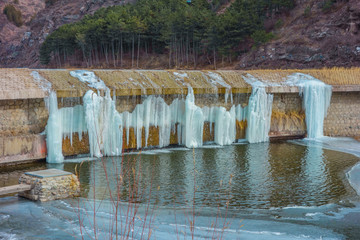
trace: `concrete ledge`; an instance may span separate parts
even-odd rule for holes
[[[360,85],[333,85],[332,87],[332,91],[335,92],[360,92]]]
[[[0,195],[4,195],[14,193],[26,191],[31,190],[31,185],[23,184],[19,184],[17,185],[9,186],[0,188]]]

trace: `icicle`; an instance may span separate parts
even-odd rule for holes
[[[77,133],[79,137],[80,142],[81,141],[83,132],[87,132],[87,128],[86,127],[84,109],[82,105],[77,105],[73,107],[68,107],[59,109],[59,114],[62,120],[62,128],[63,138],[68,137],[70,140],[71,146],[73,143],[73,133]]]
[[[235,114],[235,107],[233,106],[229,112],[223,107],[216,107],[214,113],[215,111],[215,143],[219,144],[220,145],[228,145],[232,144],[235,140],[236,129]]]
[[[83,132],[88,131],[90,148],[90,154],[97,157],[106,156],[112,156],[121,154],[123,143],[123,129],[125,128],[127,139],[126,139],[128,146],[130,142],[130,128],[134,129],[136,144],[137,149],[142,148],[142,138],[145,137],[145,147],[148,147],[148,140],[150,132],[150,127],[157,127],[159,132],[159,147],[169,146],[171,133],[177,131],[179,145],[180,144],[184,145],[189,148],[203,146],[203,130],[205,121],[210,122],[210,132],[214,131],[215,137],[215,142],[220,145],[227,145],[235,142],[236,130],[236,118],[240,121],[245,119],[245,110],[239,106],[234,106],[228,111],[223,107],[207,107],[201,108],[195,105],[195,97],[193,89],[184,81],[187,75],[183,74],[174,73],[177,80],[188,87],[188,93],[185,99],[177,98],[168,106],[163,98],[154,96],[147,96],[141,104],[137,104],[133,112],[127,112],[119,113],[116,109],[116,100],[115,91],[111,99],[110,89],[106,87],[104,82],[89,71],[77,71],[69,72],[72,76],[76,77],[81,81],[96,89],[97,92],[90,90],[83,96],[83,106],[78,105],[73,107],[67,108],[57,109],[56,95],[49,100],[51,107],[51,116],[49,124],[49,128],[57,130],[51,130],[49,137],[53,139],[51,143],[57,142],[56,147],[61,146],[62,139],[58,140],[57,136],[64,137],[69,137],[72,145],[72,136],[76,131],[81,137]],[[210,78],[216,83],[226,87],[227,93],[226,100],[230,96],[232,101],[231,89],[217,74],[209,73]],[[61,153],[61,149],[56,149],[53,145],[49,144],[54,152]],[[105,96],[100,96],[100,90],[105,90]],[[59,123],[53,120],[54,118],[59,119]],[[132,100],[136,103],[136,98],[133,96]]]
[[[242,108],[240,104],[236,106],[235,109],[236,120],[241,121],[245,121],[246,119],[246,113],[248,108],[247,107],[243,108]]]
[[[299,87],[299,92],[300,96],[303,96],[303,107],[305,111],[306,116],[307,134],[307,138],[311,138],[310,139],[323,137],[323,130],[324,118],[326,117],[328,108],[330,105],[331,96],[332,92],[332,87],[309,75],[298,73],[296,73],[288,77],[287,83],[291,85],[295,84],[295,85]]]
[[[229,102],[228,101],[229,96],[230,96],[231,104],[233,104],[233,102],[232,89],[230,85],[225,82],[225,81],[219,74],[211,72],[208,72],[208,76],[211,78],[209,79],[212,83],[213,84],[218,84],[225,88],[225,103]]]
[[[214,142],[219,145],[229,145],[233,143],[236,139],[236,118],[235,105],[228,111],[223,107],[208,107],[206,106],[202,108],[204,117],[204,121],[209,122],[210,126],[210,133],[214,132]],[[211,128],[214,123],[214,129]]]
[[[251,95],[249,99],[249,103],[247,111],[247,123],[246,138],[250,143],[254,143],[265,142],[269,140],[268,134],[270,130],[270,126],[272,109],[273,95],[267,94],[265,89],[265,85],[252,76],[248,75],[243,79],[247,82],[252,85],[252,91]]]
[[[268,134],[270,130],[270,125],[272,109],[273,95],[270,94],[266,94],[265,88],[261,87],[253,87],[252,93],[249,100],[248,110],[247,117],[248,123],[246,133],[246,138],[250,143],[254,143],[265,142],[269,140]]]
[[[83,98],[85,113],[86,124],[88,129],[89,140],[90,148],[90,152],[91,156],[101,157],[102,155],[109,156],[116,156],[122,154],[122,141],[123,131],[121,126],[123,125],[122,118],[116,110],[115,103],[111,98],[109,89],[107,90],[104,97],[99,96],[90,89]],[[103,151],[103,154],[100,152]]]
[[[58,108],[57,96],[55,92],[51,91],[49,95],[49,117],[46,129],[47,154],[46,159],[48,163],[62,163],[64,159],[62,152],[62,138],[63,140],[62,131],[62,119],[61,114]]]
[[[38,86],[45,92],[50,96],[44,98],[45,104],[49,112],[49,116],[47,124],[45,131],[46,131],[47,153],[46,159],[48,163],[62,163],[64,159],[62,152],[62,141],[63,137],[62,130],[62,117],[61,113],[58,108],[58,104],[56,92],[51,90],[52,84],[44,78],[36,71],[32,71],[30,75],[31,75]]]
[[[185,101],[185,112],[184,117],[181,122],[183,128],[182,133],[182,144],[189,148],[198,147],[203,145],[203,135],[204,117],[201,108],[195,105],[195,98],[193,90],[189,85],[188,90],[188,94]]]
[[[83,97],[85,116],[86,124],[89,136],[90,152],[91,156],[101,157],[102,155],[109,156],[114,156],[122,154],[122,144],[123,128],[122,130],[123,121],[122,117],[116,110],[116,95],[112,100],[110,92],[110,89],[106,87],[105,83],[92,72],[83,70],[70,71],[70,74],[74,77],[78,78],[80,81],[85,83],[89,86],[97,89],[97,94],[90,89]],[[100,90],[105,90],[105,97],[100,96]]]

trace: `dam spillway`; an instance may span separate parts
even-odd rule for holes
[[[178,144],[196,148],[204,142],[214,142],[221,145],[226,145],[239,139],[247,138],[249,142],[265,141],[270,137],[294,137],[305,136],[307,131],[306,110],[302,105],[304,96],[300,96],[298,83],[289,84],[289,79],[299,73],[318,79],[332,87],[333,95],[328,115],[324,120],[324,135],[335,136],[355,136],[359,135],[359,92],[357,69],[309,70],[217,71],[123,70],[97,70],[81,71],[77,70],[11,69],[0,69],[2,81],[8,83],[2,91],[2,122],[0,162],[18,158],[24,160],[32,158],[44,158],[44,143],[45,136],[41,134],[52,118],[63,124],[55,123],[53,128],[59,130],[61,144],[54,144],[66,156],[87,153],[98,156],[105,151],[107,155],[118,155],[124,149],[142,148],[152,146],[162,147],[171,144]],[[121,128],[104,124],[104,115],[97,116],[97,123],[86,119],[86,106],[95,109],[86,99],[94,99],[94,94],[86,98],[89,92],[95,93],[99,104],[105,105],[87,115],[99,114],[99,109],[112,119],[109,124],[120,118],[113,112],[120,113],[122,122],[126,117],[129,123],[118,124]],[[97,87],[86,81],[80,81],[75,73],[82,73],[88,76],[92,74],[103,82],[106,89]],[[60,113],[51,118],[45,105],[56,106]],[[259,121],[250,120],[249,111],[257,119],[263,121],[262,127]],[[183,116],[184,120],[177,118],[175,112]],[[252,131],[254,136],[263,135],[257,138],[250,137]],[[99,139],[99,132],[106,134]],[[14,147],[11,143],[17,143],[20,147]],[[143,116],[158,116],[152,119]],[[340,107],[345,104],[348,111]],[[140,111],[142,115],[133,113]],[[94,123],[90,128],[88,123]],[[262,134],[256,133],[262,129]]]

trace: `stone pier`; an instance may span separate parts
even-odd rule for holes
[[[27,172],[22,175],[19,180],[19,184],[24,185],[30,185],[32,189],[23,192],[19,192],[19,196],[24,197],[31,200],[44,202],[53,200],[69,198],[74,197],[78,197],[80,193],[80,184],[78,178],[74,174],[64,171],[56,169],[49,169],[45,170],[31,172]]]

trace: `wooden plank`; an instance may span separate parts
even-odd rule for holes
[[[21,192],[31,190],[31,185],[23,184],[17,184],[19,185],[14,185],[0,188],[0,195],[3,195],[13,193]]]

